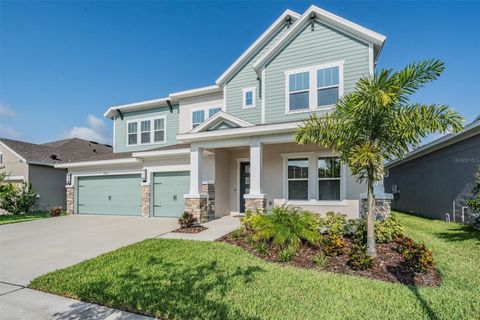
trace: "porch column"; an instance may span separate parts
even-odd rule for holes
[[[244,196],[245,200],[245,210],[255,211],[257,208],[265,212],[267,200],[262,188],[263,170],[263,146],[261,142],[253,140],[250,145],[250,193]]]
[[[195,146],[192,146],[190,150],[190,187],[189,194],[185,195],[185,211],[191,213],[200,222],[204,222],[208,221],[208,217],[207,196],[203,191],[202,181],[203,179],[203,149]]]

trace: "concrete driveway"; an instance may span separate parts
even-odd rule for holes
[[[0,282],[22,286],[28,285],[31,280],[38,276],[54,270],[75,264],[84,260],[129,244],[164,234],[178,227],[176,219],[168,218],[152,218],[113,216],[101,216],[74,215],[0,226]]]

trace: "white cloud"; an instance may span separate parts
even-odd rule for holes
[[[110,139],[107,138],[107,126],[103,120],[93,115],[88,115],[87,120],[87,127],[74,127],[69,130],[64,136],[67,138],[74,138],[74,137],[97,142],[102,143],[109,143]]]
[[[14,129],[6,127],[2,125],[0,125],[0,137],[10,139],[17,139],[21,138],[22,134]]]
[[[12,117],[17,115],[17,114],[9,105],[2,103],[0,103],[0,116],[7,117]]]

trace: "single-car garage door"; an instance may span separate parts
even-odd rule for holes
[[[189,187],[190,175],[188,171],[182,171],[178,172],[167,172],[155,173],[153,177],[154,186],[153,199],[154,206],[153,215],[161,217],[180,217],[184,211],[184,195],[189,192]]]
[[[132,174],[130,175],[96,176],[88,177],[79,177],[78,182],[78,214],[84,214],[115,215],[141,215],[141,179],[139,174]]]

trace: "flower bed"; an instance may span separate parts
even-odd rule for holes
[[[178,233],[189,233],[194,234],[198,233],[207,229],[206,227],[202,226],[191,226],[193,227],[179,228],[171,232]]]

